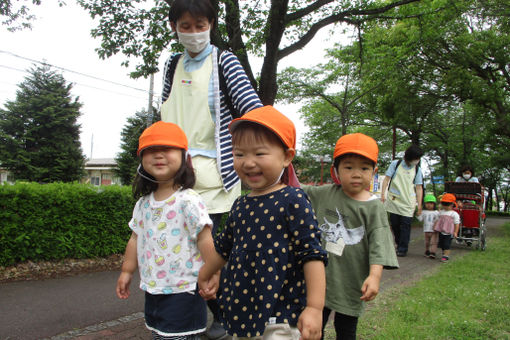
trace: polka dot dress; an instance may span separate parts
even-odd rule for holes
[[[298,318],[306,303],[306,290],[302,265],[308,260],[319,260],[326,261],[327,254],[320,246],[320,235],[316,220],[307,196],[300,188],[286,187],[266,195],[252,197],[244,196],[237,199],[232,208],[225,229],[215,240],[215,248],[228,262],[221,279],[221,291],[219,295],[219,301],[225,327],[231,335],[242,337],[262,336],[266,325],[271,317],[277,323],[288,323],[295,326]]]

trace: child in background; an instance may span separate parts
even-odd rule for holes
[[[439,218],[434,227],[434,231],[439,232],[439,240],[438,245],[442,250],[442,255],[441,262],[445,263],[449,261],[449,257],[452,238],[457,237],[460,224],[460,215],[452,209],[456,200],[455,194],[447,193],[441,197],[441,204],[442,208],[439,212]]]
[[[311,186],[304,187],[305,192],[309,195],[323,234],[322,242],[328,252],[328,265],[326,269],[326,301],[323,313],[323,329],[331,312],[335,311],[334,324],[337,339],[355,339],[358,320],[364,309],[365,301],[372,301],[378,293],[383,268],[394,269],[399,267],[386,212],[381,201],[368,190],[378,158],[378,147],[376,141],[370,137],[360,133],[345,135],[338,139],[333,153],[334,163],[331,170],[333,178],[337,184],[325,185],[317,187]]]
[[[421,222],[423,222],[423,227],[425,243],[425,251],[424,256],[434,260],[436,256],[435,252],[437,248],[437,241],[438,235],[433,229],[435,223],[439,217],[439,212],[436,208],[436,200],[435,196],[431,194],[427,194],[424,198],[425,208],[422,212],[422,214],[417,216],[417,219]]]
[[[239,338],[254,337],[273,339],[278,335],[282,339],[320,339],[325,290],[325,277],[324,266],[328,256],[320,245],[320,233],[311,205],[303,190],[286,185],[295,176],[291,162],[295,154],[295,126],[290,120],[271,106],[267,106],[253,110],[230,124],[233,143],[234,167],[240,178],[251,190],[248,194],[237,199],[233,205],[224,230],[215,238],[216,256],[202,267],[199,274],[199,284],[203,297],[212,297],[218,285],[213,285],[212,275],[227,263],[222,280],[222,290],[218,295],[223,324],[229,334]]]
[[[134,272],[138,266],[141,279],[140,287],[145,293],[145,319],[147,328],[152,331],[153,339],[199,339],[199,333],[205,332],[207,319],[206,303],[198,293],[197,284],[198,270],[214,251],[211,229],[212,222],[200,196],[192,190],[195,180],[190,160],[187,156],[187,139],[184,133],[177,125],[160,121],[147,128],[139,138],[138,154],[142,158],[133,187],[134,197],[139,199],[134,207],[133,216],[129,223],[132,233],[127,245],[121,273],[117,282],[116,292],[119,298],[126,299],[130,296],[129,286]]]

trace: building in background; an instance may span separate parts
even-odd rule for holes
[[[117,168],[117,164],[113,158],[100,158],[96,159],[90,159],[85,162],[85,168],[86,176],[82,182],[91,184],[95,186],[120,185],[121,183],[120,179],[115,173],[115,169]]]

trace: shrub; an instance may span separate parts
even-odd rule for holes
[[[53,260],[68,258],[82,258],[101,257],[123,252],[131,230],[126,226],[131,217],[132,210],[135,202],[131,195],[130,187],[111,186],[98,188],[89,185],[57,183],[48,184],[26,183],[18,183],[14,185],[0,185],[0,265],[5,266],[24,261]]]

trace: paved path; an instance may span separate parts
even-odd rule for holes
[[[95,339],[150,339],[150,333],[145,327],[143,317],[143,294],[138,288],[138,282],[132,283],[132,296],[127,300],[120,300],[115,295],[114,288],[119,272],[99,272],[64,278],[39,281],[29,281],[0,284],[0,339],[49,339],[53,340],[70,339],[90,340]],[[439,260],[432,260],[423,257],[423,236],[421,228],[412,228],[410,248],[407,257],[399,258],[400,270],[384,270],[381,286],[382,291],[395,285],[408,284],[439,267]],[[489,218],[487,222],[488,230],[488,248],[490,248],[490,235],[509,219]],[[464,246],[452,246],[452,260],[472,250]]]

